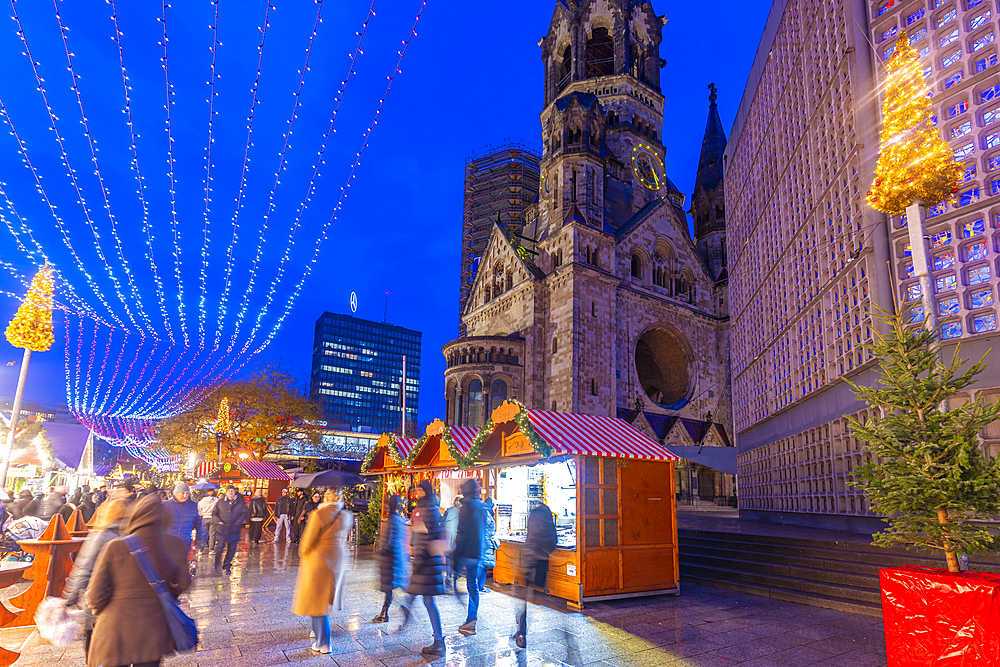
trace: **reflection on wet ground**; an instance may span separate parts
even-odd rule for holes
[[[882,625],[879,619],[684,584],[681,595],[596,603],[582,612],[570,611],[557,601],[530,607],[528,649],[516,650],[511,639],[519,600],[500,589],[482,595],[477,634],[467,638],[456,631],[466,618],[466,608],[453,596],[438,597],[448,655],[433,662],[434,667],[652,667],[711,667],[735,665],[762,667],[814,665],[864,667],[885,665]],[[165,667],[252,667],[292,663],[304,667],[414,667],[428,663],[419,651],[431,641],[430,625],[422,605],[416,603],[413,621],[401,632],[398,605],[393,605],[387,625],[368,622],[380,609],[383,595],[377,591],[378,569],[369,549],[360,548],[348,575],[344,612],[332,614],[333,644],[331,655],[319,655],[310,650],[309,619],[292,615],[290,609],[297,568],[296,545],[282,544],[250,547],[242,543],[231,577],[212,576],[209,556],[203,556],[193,585],[182,605],[197,622],[202,636],[198,651],[166,659]],[[73,667],[83,665],[82,644],[59,650],[35,639],[14,667],[48,666]],[[28,637],[31,629],[0,630],[0,646],[15,648]],[[136,619],[137,633],[147,619]]]

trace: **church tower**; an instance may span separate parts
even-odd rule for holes
[[[569,0],[557,3],[548,33],[539,43],[545,65],[544,106],[541,116],[543,148],[537,230],[554,232],[564,221],[581,218],[590,226],[612,234],[648,204],[668,197],[680,205],[684,198],[664,174],[662,134],[664,98],[660,90],[660,69],[664,64],[659,54],[664,18],[655,15],[650,3],[637,0]]]
[[[688,212],[693,216],[696,244],[699,252],[715,280],[721,280],[727,264],[726,249],[725,206],[723,171],[723,158],[727,141],[716,104],[717,90],[714,83],[709,85],[710,93],[709,115],[703,140],[691,210]]]

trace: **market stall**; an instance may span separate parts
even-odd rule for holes
[[[531,410],[516,402],[506,402],[493,411],[491,420],[471,439],[457,427],[432,424],[423,440],[407,458],[388,450],[380,461],[375,453],[368,471],[387,475],[387,487],[393,478],[403,480],[405,489],[424,478],[432,478],[442,494],[442,507],[447,506],[445,495],[469,476],[480,477],[485,493],[495,499],[497,536],[500,541],[493,577],[499,583],[519,583],[528,513],[544,502],[556,517],[558,548],[551,554],[546,592],[579,606],[593,600],[678,592],[679,569],[676,520],[674,454],[618,418]]]
[[[223,487],[230,484],[237,487],[246,496],[251,496],[258,490],[263,491],[268,504],[272,505],[281,494],[281,490],[287,487],[292,478],[283,469],[272,462],[237,459],[225,459],[204,462],[198,466],[196,474],[198,478],[202,478],[219,484]]]

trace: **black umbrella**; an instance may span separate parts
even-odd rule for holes
[[[193,490],[218,490],[220,487],[220,485],[215,483],[209,482],[203,482],[201,483],[195,484],[190,487]]]
[[[344,488],[356,486],[360,484],[364,484],[365,480],[360,476],[356,474],[339,470],[328,470],[322,472],[306,474],[298,476],[291,484],[292,487],[304,488],[321,487]]]

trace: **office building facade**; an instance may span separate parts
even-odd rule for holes
[[[356,432],[380,433],[385,432],[400,433],[402,429],[402,400],[401,387],[404,355],[406,359],[406,400],[407,434],[415,431],[418,407],[421,346],[421,332],[385,323],[374,322],[350,316],[326,312],[316,321],[311,379],[310,396],[320,404],[329,422]]]
[[[901,216],[888,217],[865,205],[879,153],[880,82],[903,29],[921,58],[939,129],[966,168],[957,201],[928,210],[924,221],[939,314],[945,338],[963,342],[963,356],[977,358],[996,343],[996,234],[999,197],[1000,135],[992,125],[1000,92],[995,43],[995,3],[979,0],[775,0],[724,158],[731,310],[734,417],[739,453],[740,508],[743,515],[832,528],[869,530],[880,526],[863,493],[852,486],[855,471],[871,458],[849,429],[845,415],[865,418],[870,413],[845,380],[868,385],[877,379],[876,362],[866,348],[880,329],[878,311],[921,296],[912,265],[907,223]],[[997,358],[974,391],[995,402]],[[1000,449],[1000,432],[988,429],[982,435],[991,454]]]

